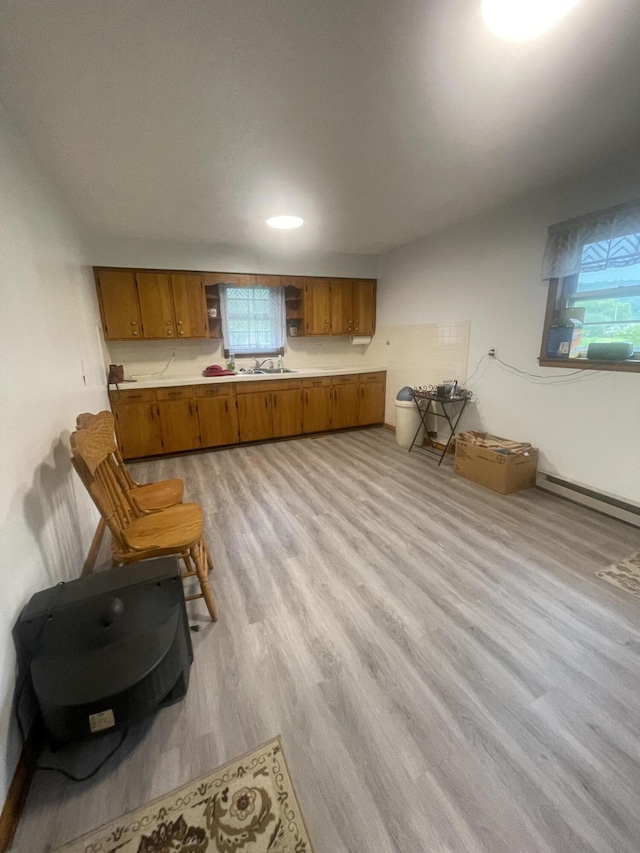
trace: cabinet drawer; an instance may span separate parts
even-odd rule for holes
[[[193,398],[193,386],[184,386],[182,387],[160,388],[156,389],[157,399],[159,401]]]
[[[331,381],[332,385],[343,385],[348,384],[357,383],[359,379],[359,374],[350,374],[348,375],[344,375],[331,377]]]
[[[303,388],[326,387],[331,386],[331,377],[317,377],[303,380]]]
[[[195,396],[198,398],[231,397],[235,396],[235,384],[229,383],[222,383],[224,384],[208,385],[203,385],[195,386]]]
[[[142,389],[138,390],[121,390],[123,391],[113,390],[109,390],[109,399],[115,403],[140,402],[152,402],[156,400],[156,393],[155,389]]]
[[[378,372],[360,374],[359,378],[361,383],[371,383],[384,382],[386,373],[383,370]]]
[[[286,380],[273,380],[253,381],[238,383],[236,389],[238,395],[250,393],[255,393],[268,392],[280,390],[293,390],[302,388],[300,380]]]

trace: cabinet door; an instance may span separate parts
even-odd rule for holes
[[[303,431],[305,434],[330,430],[332,423],[332,388],[328,385],[322,384],[322,380],[318,380],[318,386],[304,387]]]
[[[367,382],[361,384],[359,390],[359,412],[358,421],[360,425],[374,424],[383,423],[384,419],[385,393],[385,386],[383,382]]]
[[[134,273],[127,271],[114,271],[102,270],[97,272],[99,301],[102,317],[105,340],[140,339],[142,335],[140,314]]]
[[[238,393],[237,401],[238,405],[238,418],[240,439],[242,442],[259,440],[273,437],[271,398],[271,392]]]
[[[358,335],[371,335],[375,333],[376,293],[376,285],[374,280],[358,280],[353,282],[353,330],[351,333]]]
[[[359,386],[357,381],[343,384],[333,387],[333,399],[332,428],[339,429],[358,425],[359,393]]]
[[[177,337],[196,338],[204,338],[209,337],[206,296],[204,286],[201,275],[189,274],[182,275],[176,274],[171,274],[171,285],[175,313]]]
[[[164,452],[169,453],[190,450],[200,447],[199,424],[194,399],[179,399],[168,401],[158,402],[162,440],[164,448]]]
[[[137,287],[143,328],[143,335],[145,339],[151,339],[172,338],[176,337],[172,298],[171,293],[169,275],[164,273],[146,273],[138,272],[136,276]]]
[[[317,280],[313,282],[305,284],[304,312],[305,316],[305,335],[331,335],[331,283],[327,280]]]
[[[300,435],[303,430],[302,390],[298,389],[277,390],[272,392],[272,413],[273,437]]]
[[[161,454],[163,450],[157,406],[156,402],[143,402],[113,405],[113,409],[119,448],[122,455],[125,459],[137,458]]]
[[[197,405],[200,429],[201,443],[202,447],[212,447],[233,444],[239,442],[238,416],[235,397],[227,397],[198,399]]]
[[[342,335],[353,334],[353,286],[351,281],[331,281],[331,331],[332,335]]]

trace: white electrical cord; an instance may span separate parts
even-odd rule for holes
[[[176,355],[175,351],[172,351],[171,357],[165,366],[162,370],[147,374],[132,374],[131,378],[135,380],[140,379],[154,378],[163,376],[175,359]]]

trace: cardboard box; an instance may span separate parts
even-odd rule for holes
[[[455,473],[502,494],[507,494],[534,486],[536,481],[538,451],[534,448],[529,448],[523,452],[515,454],[503,453],[496,450],[476,445],[457,437],[455,455]],[[494,436],[497,441],[504,440]]]

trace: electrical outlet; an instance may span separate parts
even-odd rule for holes
[[[488,355],[493,358],[497,357],[496,356],[496,349],[494,348],[490,348],[488,352]]]

